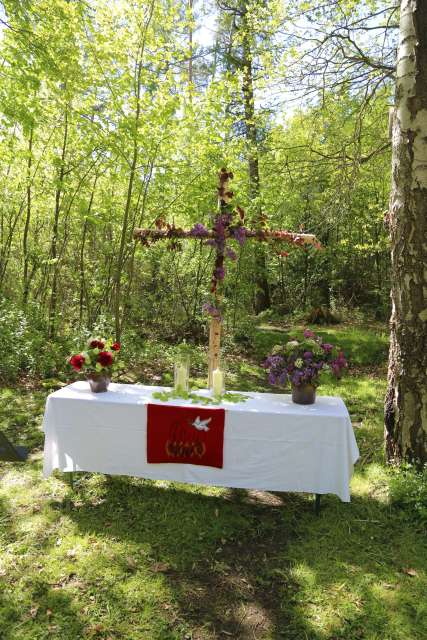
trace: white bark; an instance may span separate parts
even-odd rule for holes
[[[394,113],[392,133],[393,147],[392,172],[392,188],[389,219],[392,250],[392,302],[391,339],[388,388],[385,411],[386,448],[389,459],[407,459],[421,464],[427,461],[427,306],[427,177],[427,2],[423,0],[402,0],[396,87],[396,108]]]

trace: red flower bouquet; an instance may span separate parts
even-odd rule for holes
[[[92,391],[97,392],[106,391],[113,372],[122,366],[122,363],[118,362],[118,358],[121,347],[120,343],[109,340],[97,338],[91,338],[88,342],[86,349],[69,357],[68,362],[75,372],[80,373],[85,373],[90,383]]]

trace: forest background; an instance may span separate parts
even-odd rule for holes
[[[246,210],[246,225],[315,233],[324,246],[323,251],[297,250],[282,258],[274,248],[263,250],[253,242],[235,246],[239,258],[228,266],[225,285],[226,333],[247,336],[262,318],[287,323],[321,307],[342,318],[361,313],[385,321],[389,315],[389,246],[384,214],[388,206],[390,178],[389,106],[392,102],[397,19],[397,8],[382,2],[284,2],[277,0],[235,0],[228,2],[161,0],[70,2],[63,0],[4,1],[1,17],[0,132],[0,317],[1,379],[13,379],[25,373],[48,375],[62,368],[71,341],[94,331],[115,331],[117,338],[207,341],[207,324],[201,308],[208,297],[213,252],[200,241],[140,247],[133,241],[133,228],[172,224],[190,229],[197,221],[209,226],[217,206],[217,172],[223,166],[234,172],[233,189],[236,201]]]
[[[0,463],[0,635],[6,640],[58,639],[215,640],[222,638],[339,640],[424,640],[427,623],[427,468],[418,472],[409,464],[384,464],[384,418],[392,267],[396,302],[412,261],[418,258],[415,228],[422,229],[422,208],[403,237],[407,262],[390,261],[389,219],[392,233],[412,209],[388,206],[391,177],[389,110],[394,103],[398,4],[370,0],[2,0],[0,7],[0,430],[10,441],[31,451],[25,465]],[[211,226],[217,207],[218,172],[222,166],[233,172],[234,202],[244,208],[248,228],[313,232],[323,244],[321,250],[230,240],[238,260],[228,260],[224,284],[224,333],[222,348],[227,388],[244,391],[272,391],[261,363],[272,348],[309,325],[348,355],[349,373],[339,382],[324,378],[319,393],[344,398],[361,452],[351,483],[352,505],[342,505],[336,496],[323,496],[320,517],[313,517],[310,495],[247,491],[80,472],[72,488],[61,474],[42,479],[43,415],[47,395],[73,379],[66,358],[94,334],[121,339],[125,370],[119,382],[172,385],[175,347],[184,338],[191,343],[191,383],[206,388],[208,319],[201,309],[208,300],[216,250],[197,238],[144,245],[133,237],[134,228]],[[406,307],[397,319],[405,360],[394,358],[395,372],[406,374],[396,387],[400,405],[417,387],[422,397],[424,353],[421,322],[408,323]],[[404,413],[411,420],[421,404],[412,399]],[[411,304],[417,309],[419,285],[411,288]],[[328,321],[322,328],[313,327],[315,319]],[[404,130],[393,135],[405,145]]]

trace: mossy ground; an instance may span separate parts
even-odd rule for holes
[[[33,449],[29,462],[23,465],[0,464],[0,640],[78,639],[111,640],[211,640],[219,638],[313,640],[424,640],[427,636],[427,539],[424,531],[390,505],[388,493],[390,474],[382,459],[382,405],[385,388],[384,360],[387,346],[384,330],[379,327],[341,327],[320,331],[341,343],[352,359],[353,368],[338,387],[331,382],[321,386],[322,394],[341,394],[349,407],[361,454],[352,483],[352,504],[344,504],[331,495],[324,498],[320,517],[313,516],[312,496],[223,489],[81,473],[73,491],[61,473],[44,481],[41,471],[43,435],[40,430],[47,389],[4,388],[0,390],[0,428],[12,439]],[[265,373],[259,366],[260,357],[283,336],[280,332],[266,329],[258,331],[251,355],[229,354],[229,386],[242,390],[266,390]],[[147,383],[160,364],[153,346],[135,377]],[[200,383],[204,382],[200,354]]]

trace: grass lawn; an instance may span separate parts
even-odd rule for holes
[[[425,640],[427,636],[427,536],[421,527],[389,504],[389,485],[392,472],[384,466],[382,450],[382,405],[385,388],[385,360],[387,344],[384,328],[339,326],[319,331],[342,345],[355,366],[339,386],[325,383],[320,394],[341,394],[349,407],[361,454],[352,483],[352,504],[343,504],[333,496],[324,497],[320,517],[314,517],[312,496],[212,488],[123,477],[108,478],[98,474],[81,474],[73,492],[61,473],[45,481],[41,474],[43,436],[40,430],[47,389],[6,388],[0,389],[0,426],[15,442],[29,445],[33,453],[26,465],[0,464],[0,640],[78,639],[111,640],[205,640],[233,638],[252,640],[294,639],[299,640]],[[230,386],[241,390],[267,389],[259,360],[283,335],[271,328],[262,328],[257,334],[251,355],[234,354],[229,365]],[[150,353],[153,363],[134,376],[147,383],[165,351],[159,346],[159,361],[153,349]]]

